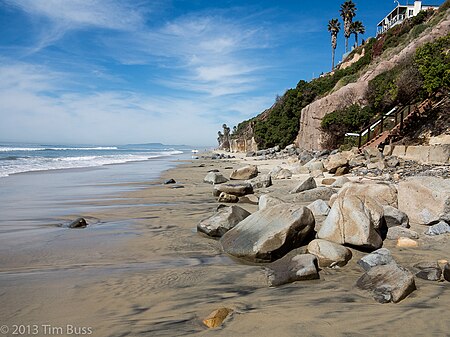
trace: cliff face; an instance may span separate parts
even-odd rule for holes
[[[258,151],[258,147],[257,143],[254,138],[254,137],[249,138],[251,139],[232,139],[230,142],[230,151],[234,153],[241,152],[254,152]]]
[[[367,71],[361,76],[356,83],[351,83],[328,95],[315,101],[304,108],[301,112],[299,133],[295,142],[297,147],[309,150],[323,150],[326,139],[326,135],[321,129],[321,121],[324,116],[336,110],[350,105],[355,103],[364,104],[369,81],[378,75],[391,69],[400,64],[406,59],[413,56],[417,49],[426,43],[446,35],[450,33],[450,22],[449,13],[447,13],[447,17],[440,23],[434,27],[430,31],[426,31],[419,38],[414,40],[401,50],[395,49],[390,53],[391,57],[386,58],[377,62],[369,67]]]

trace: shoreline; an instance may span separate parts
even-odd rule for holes
[[[60,234],[52,246],[33,251],[30,241],[24,244],[22,256],[14,256],[10,263],[24,263],[23,269],[14,272],[0,271],[1,298],[4,305],[0,310],[0,316],[4,318],[2,324],[38,324],[90,326],[95,336],[117,336],[142,334],[152,336],[238,336],[272,336],[275,330],[279,336],[311,335],[322,336],[340,336],[359,335],[386,336],[386,330],[395,331],[394,335],[409,335],[447,331],[448,325],[444,313],[450,309],[450,292],[447,284],[416,281],[420,290],[398,304],[382,305],[355,289],[354,283],[362,272],[355,262],[365,254],[354,250],[354,257],[346,268],[323,270],[320,280],[298,282],[275,288],[268,288],[260,265],[242,264],[223,253],[218,242],[194,231],[198,222],[211,215],[218,204],[212,194],[212,186],[202,181],[209,169],[218,169],[228,177],[233,169],[248,164],[252,159],[240,158],[220,160],[189,160],[161,173],[157,179],[143,183],[141,188],[112,195],[103,203],[113,207],[102,210],[93,210],[82,215],[100,219],[101,223],[82,230],[58,229]],[[395,252],[399,262],[443,257],[450,247],[448,240],[437,239],[441,246],[437,252],[430,249],[431,242],[423,242],[420,250],[403,249]],[[218,307],[231,307],[235,313],[221,328],[209,330],[202,325],[201,320]],[[285,189],[296,185],[300,175],[287,180],[277,180],[269,191],[283,196]],[[266,173],[275,163],[282,164],[285,160],[255,162]],[[185,188],[175,188],[160,183],[170,177]],[[237,204],[254,213],[257,205]],[[386,248],[394,249],[393,242],[386,242]],[[40,263],[28,261],[31,256]]]

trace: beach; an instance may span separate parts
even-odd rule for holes
[[[369,295],[355,287],[355,282],[363,274],[356,262],[367,253],[352,249],[353,259],[345,266],[337,269],[322,268],[319,280],[296,282],[278,287],[268,287],[262,266],[236,260],[223,253],[219,242],[195,231],[199,221],[211,215],[218,206],[210,185],[202,181],[209,170],[217,169],[229,178],[231,171],[248,163],[257,164],[260,172],[267,173],[276,165],[287,165],[285,160],[257,161],[239,154],[238,158],[217,160],[205,159],[183,161],[153,180],[124,183],[122,191],[84,202],[92,208],[84,208],[83,214],[65,212],[63,219],[69,221],[79,216],[85,217],[92,224],[84,229],[71,229],[54,226],[29,230],[24,236],[17,232],[2,233],[0,249],[0,323],[11,329],[16,325],[35,326],[41,336],[52,330],[68,335],[78,327],[78,335],[109,336],[355,336],[448,336],[450,327],[446,314],[450,309],[450,287],[448,282],[431,282],[416,278],[417,290],[400,303],[380,304]],[[407,266],[419,261],[449,259],[450,241],[448,235],[419,239],[420,248],[397,248],[394,241],[386,240],[382,246],[391,250],[398,263]],[[273,186],[257,191],[257,195],[268,192],[283,199],[289,190],[308,175],[294,175],[292,179],[275,180]],[[222,307],[232,308],[233,314],[220,328],[209,329],[201,322],[211,311]],[[257,210],[257,205],[238,203],[252,213]],[[176,184],[164,185],[164,180],[175,179]],[[423,227],[413,227],[417,232],[423,233]]]

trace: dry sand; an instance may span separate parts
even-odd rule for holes
[[[38,325],[40,334],[44,336],[42,324],[58,327],[74,326],[91,328],[94,336],[278,336],[450,336],[450,283],[425,281],[416,278],[417,290],[399,304],[380,304],[374,301],[369,294],[357,290],[354,285],[362,271],[356,263],[363,254],[353,249],[354,258],[343,269],[322,269],[320,280],[298,282],[276,288],[267,287],[261,266],[243,264],[233,260],[223,254],[217,241],[196,233],[195,228],[200,220],[212,214],[217,204],[211,193],[212,186],[202,182],[208,170],[217,168],[227,176],[244,162],[253,162],[242,158],[238,160],[207,161],[201,160],[186,163],[165,173],[160,179],[173,178],[185,188],[174,189],[172,185],[163,185],[158,182],[150,182],[147,188],[125,194],[107,202],[110,207],[85,215],[94,225],[83,230],[54,228],[40,234],[0,247],[0,323],[10,327],[14,324]],[[390,249],[399,263],[408,266],[420,261],[450,260],[450,235],[424,239],[422,234],[418,249],[398,249],[392,241],[385,241],[384,246]],[[221,307],[233,308],[234,314],[219,328],[209,330],[200,323],[210,312]],[[267,191],[276,191],[280,197],[287,197],[286,191],[296,185],[296,180],[303,177],[294,176],[293,180],[277,181]],[[281,161],[255,162],[264,173]],[[241,204],[250,211],[255,211],[257,206]],[[422,233],[426,228],[412,228]],[[18,255],[17,245],[23,247]]]

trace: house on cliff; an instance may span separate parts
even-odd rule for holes
[[[414,4],[410,5],[401,5],[397,0],[397,7],[392,10],[385,18],[378,23],[377,28],[377,35],[383,33],[389,29],[401,23],[406,19],[416,16],[420,11],[430,9],[437,10],[440,6],[426,5],[422,4],[422,1],[414,1]]]

